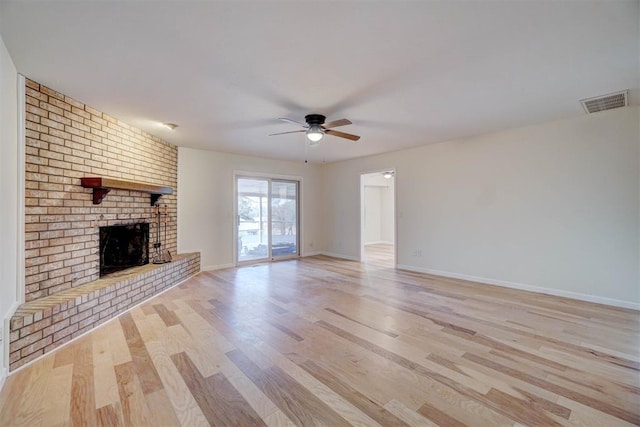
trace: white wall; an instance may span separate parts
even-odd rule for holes
[[[381,214],[380,210],[381,206],[381,189],[373,186],[365,185],[364,188],[364,210],[363,214],[364,228],[364,244],[377,243],[381,241]]]
[[[381,173],[370,173],[362,176],[362,184],[364,189],[364,211],[363,240],[364,244],[385,242],[386,243],[394,243],[394,187],[393,178],[389,179],[385,179]]]
[[[394,185],[395,178],[393,177],[389,179],[382,178],[386,181],[386,185],[380,189],[381,194],[380,201],[380,209],[381,215],[380,222],[381,226],[380,233],[380,240],[389,243],[394,243],[395,226],[394,213],[394,208],[395,198],[394,191],[395,183]]]
[[[321,225],[320,198],[321,172],[319,166],[300,162],[289,162],[179,147],[178,154],[178,252],[200,251],[202,270],[230,266],[234,263],[233,245],[234,219],[234,171],[262,173],[266,175],[291,176],[302,177],[301,224],[302,228],[301,253],[305,255],[321,250]]]
[[[17,86],[18,82],[18,75],[14,64],[1,38],[0,39],[0,324],[3,328],[2,347],[0,354],[0,384],[4,378],[8,335],[4,322],[5,317],[9,314],[13,305],[18,301],[17,288],[17,274],[18,222],[18,120],[17,116],[18,100]]]
[[[629,107],[615,110],[381,155],[323,165],[323,184],[326,252],[359,259],[359,177],[361,173],[391,167],[396,168],[398,224],[398,264],[416,270],[529,289],[619,305],[640,308],[639,225],[639,181],[640,107]],[[411,255],[419,248],[423,256]]]

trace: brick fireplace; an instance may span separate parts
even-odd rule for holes
[[[11,321],[9,362],[12,370],[32,360],[111,318],[130,307],[199,271],[199,254],[176,256],[177,240],[177,147],[38,83],[26,80],[25,215],[25,304],[18,309]],[[156,236],[155,210],[146,191],[112,189],[99,204],[94,204],[92,190],[81,186],[83,177],[106,177],[173,188],[173,194],[162,195],[157,202],[166,214],[166,225],[162,224],[163,249],[174,255],[174,262],[165,265],[137,267],[127,274],[118,273],[119,279],[100,278],[99,233],[100,227],[138,223],[149,224],[149,254],[153,253],[152,244]]]

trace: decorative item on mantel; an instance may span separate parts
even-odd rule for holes
[[[153,246],[154,248],[154,252],[152,262],[154,264],[161,264],[171,262],[172,260],[171,254],[169,250],[163,252],[162,249],[163,244],[161,240],[161,221],[164,225],[164,240],[166,243],[167,235],[168,209],[166,204],[162,208],[160,205],[156,205],[156,218],[157,222],[156,227],[156,241]]]
[[[93,204],[100,204],[107,194],[113,189],[119,189],[149,193],[151,196],[151,206],[154,206],[158,200],[162,195],[168,195],[173,193],[173,188],[164,186],[140,182],[103,177],[85,177],[81,179],[82,188],[93,188]]]

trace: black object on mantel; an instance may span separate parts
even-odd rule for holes
[[[163,195],[168,195],[173,193],[173,188],[152,184],[133,181],[102,177],[85,177],[81,179],[82,188],[93,188],[93,204],[100,204],[106,195],[113,189],[119,189],[143,192],[151,194],[151,206],[154,206],[158,200]]]

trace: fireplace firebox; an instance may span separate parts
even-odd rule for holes
[[[120,225],[100,227],[100,276],[112,273],[136,266],[144,265],[149,263],[149,223],[135,223],[137,224]]]

